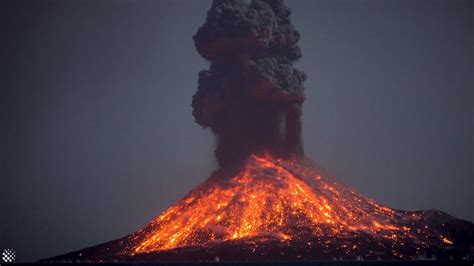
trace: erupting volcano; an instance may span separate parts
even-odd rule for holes
[[[211,62],[209,69],[199,72],[199,86],[192,103],[194,117],[199,125],[210,128],[217,138],[216,157],[220,167],[209,178],[143,228],[127,237],[44,261],[144,261],[167,260],[213,260],[217,257],[221,260],[302,260],[325,259],[413,259],[423,257],[459,259],[472,257],[474,241],[474,225],[436,210],[408,212],[382,206],[334,179],[304,157],[301,133],[301,109],[305,98],[303,85],[306,75],[291,64],[302,56],[298,46],[299,34],[291,24],[290,11],[281,0],[214,0],[206,21],[194,37],[196,48],[200,55]]]

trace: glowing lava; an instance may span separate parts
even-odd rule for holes
[[[303,159],[275,159],[270,156],[253,156],[249,157],[241,172],[233,176],[220,170],[216,172],[207,180],[140,230],[122,238],[46,260],[43,262],[106,262],[119,261],[126,262],[183,261],[209,261],[219,257],[222,261],[295,260],[415,259],[422,258],[434,258],[459,260],[472,257],[474,242],[474,225],[436,210],[418,211],[401,211],[382,206],[330,177],[317,167]]]
[[[393,255],[397,256],[397,247],[415,243],[419,249],[428,246],[428,242],[446,246],[452,244],[451,240],[442,235],[433,235],[427,224],[420,225],[420,214],[394,210],[380,205],[332,179],[309,163],[301,160],[288,160],[274,159],[269,156],[251,156],[242,172],[234,177],[225,179],[211,178],[193,190],[183,199],[168,209],[145,227],[129,237],[130,246],[126,249],[129,255],[169,250],[181,247],[205,247],[212,244],[234,241],[248,241],[256,245],[269,240],[286,242],[297,241],[307,241],[309,234],[312,242],[321,239],[331,242],[331,237],[350,239],[362,234],[384,239],[393,247]],[[350,241],[340,247],[349,251],[357,248],[357,244]],[[416,222],[417,228],[411,228]]]

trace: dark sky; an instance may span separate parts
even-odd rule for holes
[[[138,229],[206,178],[215,167],[212,133],[194,124],[190,104],[197,85],[197,73],[208,65],[194,50],[192,37],[204,20],[211,1],[194,0],[140,1],[57,1],[2,1],[0,19],[1,31],[0,162],[1,222],[0,249],[14,248],[19,261],[30,261],[56,255],[124,236]],[[303,57],[296,65],[308,74],[303,120],[305,149],[308,156],[341,180],[379,202],[394,208],[412,210],[436,208],[461,218],[474,221],[473,146],[473,2],[454,0],[399,1],[375,0],[345,0],[303,1],[286,1],[293,10],[293,22],[300,32]]]

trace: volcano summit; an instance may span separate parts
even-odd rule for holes
[[[289,10],[282,1],[270,0],[214,0],[205,23],[194,36],[195,46],[200,55],[211,62],[209,69],[199,72],[199,85],[192,102],[193,114],[197,123],[205,128],[209,127],[217,138],[216,157],[220,167],[207,180],[140,230],[123,238],[43,261],[93,261],[97,262],[122,261],[214,260],[217,256],[220,260],[254,261],[259,260],[371,259],[410,259],[425,258],[456,259],[471,258],[474,242],[474,225],[436,210],[410,212],[392,209],[378,204],[332,178],[304,156],[301,133],[301,109],[305,98],[303,85],[306,75],[291,64],[302,55],[297,44],[300,36],[291,23]]]

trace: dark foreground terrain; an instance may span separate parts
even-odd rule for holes
[[[147,263],[97,263],[98,265],[105,266],[113,265],[116,266],[129,266],[133,265],[152,266],[221,266],[219,265],[228,266],[236,266],[240,265],[251,266],[268,266],[272,265],[279,266],[293,266],[291,265],[300,266],[360,266],[367,265],[374,266],[385,265],[419,266],[429,266],[433,265],[437,266],[454,265],[473,265],[474,261],[473,260],[457,261],[433,260],[413,260],[407,261],[385,260],[381,260],[379,261],[307,261],[303,262],[299,261],[275,262],[214,262],[216,261],[208,262],[169,262]],[[54,263],[57,265],[70,265],[70,263]],[[93,263],[88,265],[95,264]]]
[[[41,260],[42,263],[81,262],[140,262],[165,263],[159,265],[188,265],[182,261],[202,261],[203,265],[210,264],[215,265],[215,260],[228,265],[239,262],[245,261],[247,265],[253,265],[266,264],[274,260],[271,264],[292,265],[298,261],[298,265],[352,265],[358,265],[359,261],[371,261],[369,265],[386,265],[392,263],[399,263],[403,265],[424,265],[426,259],[428,264],[437,261],[444,261],[444,265],[448,262],[469,260],[473,258],[474,244],[474,225],[470,222],[458,219],[436,210],[423,212],[424,217],[434,228],[438,224],[443,233],[452,239],[452,243],[448,245],[432,245],[421,250],[417,243],[394,246],[393,242],[373,235],[361,233],[349,238],[329,236],[328,237],[314,236],[301,232],[302,236],[297,240],[283,241],[257,238],[235,241],[225,241],[205,246],[195,246],[178,248],[163,251],[144,253],[128,253],[124,252],[130,244],[129,236],[77,251],[51,258]],[[380,260],[385,262],[380,264]]]

